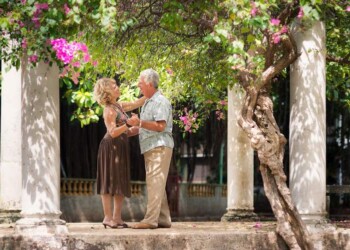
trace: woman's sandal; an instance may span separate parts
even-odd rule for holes
[[[102,222],[103,225],[106,230],[107,227],[114,228],[118,228],[118,224],[112,223]]]
[[[125,223],[117,223],[116,226],[116,228],[120,229],[124,228],[128,228],[129,226]]]

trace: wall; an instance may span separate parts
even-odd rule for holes
[[[226,191],[226,186],[221,185],[195,184],[179,183],[178,186],[173,187],[172,190],[177,190],[175,198],[173,192],[171,196],[173,197],[170,201],[170,208],[172,216],[174,220],[208,219],[220,219],[225,212],[227,204]],[[100,196],[96,194],[95,185],[95,180],[69,179],[61,179],[61,218],[68,222],[99,222],[103,220],[103,210]],[[146,194],[146,187],[144,182],[132,182],[132,197],[125,199],[122,211],[122,216],[125,221],[140,221],[143,217],[146,210],[147,195]]]

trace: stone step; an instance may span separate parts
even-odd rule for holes
[[[55,236],[43,235],[29,236],[15,235],[14,224],[2,224],[0,227],[0,249],[6,250],[27,249],[33,249],[96,250],[108,249],[135,250],[161,250],[165,249],[178,250],[263,250],[281,250],[288,249],[283,241],[275,232],[277,222],[174,222],[171,228],[167,229],[148,229],[138,230],[129,228],[125,229],[105,229],[101,223],[66,223],[70,234],[63,236]],[[327,230],[327,228],[319,228],[312,235],[317,250],[339,249],[350,249],[350,229],[340,228],[333,230]],[[134,223],[127,223],[130,225],[136,224]]]

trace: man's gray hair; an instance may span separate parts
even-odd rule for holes
[[[152,83],[155,88],[158,88],[159,78],[159,74],[154,70],[150,68],[150,69],[143,70],[140,74],[140,78],[143,77],[144,81],[147,83]]]

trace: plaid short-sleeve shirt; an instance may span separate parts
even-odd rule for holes
[[[172,117],[172,108],[170,103],[158,90],[152,97],[145,102],[141,109],[140,119],[146,121],[160,121],[164,120],[166,123],[166,128],[161,132],[153,131],[142,128],[140,128],[139,134],[140,146],[142,154],[156,147],[163,146],[174,148],[174,143],[172,135],[173,120]]]

